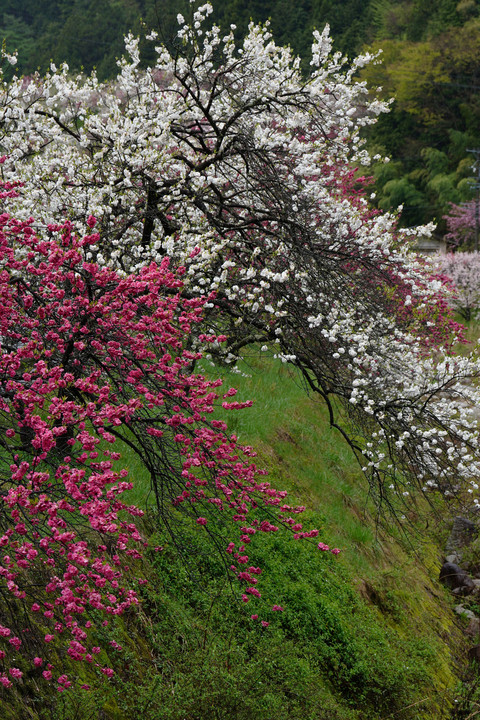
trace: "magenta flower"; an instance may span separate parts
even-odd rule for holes
[[[0,683],[6,688],[8,688],[12,686],[12,683],[5,674],[1,674],[0,677]]]

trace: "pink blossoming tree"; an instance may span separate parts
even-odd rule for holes
[[[434,262],[440,273],[446,276],[446,281],[454,284],[450,298],[451,305],[466,321],[470,320],[480,307],[480,253],[470,252],[443,253],[436,257]]]
[[[25,667],[65,691],[73,682],[49,663],[50,647],[66,652],[72,659],[94,664],[108,678],[114,671],[101,665],[101,648],[92,645],[91,609],[107,618],[121,613],[138,602],[128,564],[140,557],[145,543],[135,521],[143,512],[122,499],[133,483],[126,469],[117,469],[123,447],[136,454],[149,477],[160,524],[177,541],[174,517],[178,513],[187,514],[224,558],[226,570],[239,581],[244,602],[262,595],[257,587],[259,570],[249,558],[248,546],[255,534],[290,526],[296,537],[316,538],[317,530],[304,531],[296,515],[304,509],[287,505],[284,492],[273,489],[250,459],[252,449],[238,446],[235,437],[228,435],[225,423],[212,417],[217,399],[225,409],[241,409],[252,402],[236,402],[234,389],[220,390],[221,382],[208,380],[191,369],[201,353],[188,349],[193,336],[207,345],[225,341],[220,335],[200,333],[204,306],[210,298],[184,296],[184,268],[173,269],[168,258],[147,264],[137,273],[125,275],[87,259],[92,245],[100,241],[93,216],[88,219],[89,235],[77,237],[70,222],[49,226],[44,238],[33,229],[33,221],[18,221],[5,212],[0,217],[0,456],[2,467],[0,545],[0,583],[2,622],[0,629],[0,683],[7,687],[20,678]],[[3,202],[17,195],[15,187],[4,186]]]
[[[447,224],[447,232],[444,239],[453,247],[464,246],[469,248],[473,248],[475,239],[476,217],[476,200],[460,205],[451,204],[449,214],[443,217]]]

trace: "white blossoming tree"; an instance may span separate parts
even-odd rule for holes
[[[6,156],[2,168],[4,182],[21,179],[26,190],[13,201],[13,214],[22,221],[33,215],[38,222],[67,217],[80,226],[90,215],[97,218],[101,241],[86,251],[85,260],[109,265],[124,273],[136,273],[148,262],[168,255],[185,268],[185,295],[213,295],[206,305],[212,334],[225,334],[229,340],[222,359],[233,363],[243,347],[256,344],[298,367],[308,387],[326,400],[331,422],[352,446],[376,494],[390,503],[390,485],[400,498],[409,494],[404,484],[452,489],[472,484],[480,469],[477,423],[471,410],[479,398],[475,381],[480,369],[476,356],[454,359],[448,354],[455,329],[446,312],[440,284],[408,249],[408,238],[397,235],[394,216],[371,213],[353,170],[357,164],[367,165],[369,159],[361,141],[361,130],[386,109],[355,76],[358,69],[374,58],[363,56],[349,65],[333,48],[327,31],[314,33],[310,76],[305,77],[289,49],[276,46],[267,28],[252,25],[242,45],[237,47],[232,30],[227,36],[208,24],[209,3],[196,9],[189,24],[180,15],[176,55],[158,45],[154,66],[142,68],[138,40],[126,37],[127,57],[120,61],[117,79],[101,85],[94,75],[71,77],[67,66],[54,68],[44,77],[16,78],[0,87],[0,151]]]

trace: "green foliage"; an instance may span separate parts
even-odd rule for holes
[[[396,178],[386,182],[382,189],[382,198],[379,203],[379,207],[384,210],[405,206],[402,215],[405,224],[412,225],[420,223],[422,212],[422,207],[425,200],[424,196],[407,177]],[[418,207],[421,212],[415,212]]]
[[[392,36],[376,44],[373,49],[383,48],[383,64],[366,68],[363,77],[376,86],[381,86],[384,97],[396,97],[391,113],[382,119],[369,135],[369,140],[384,153],[395,158],[396,179],[403,182],[387,186],[385,180],[377,185],[379,207],[394,209],[401,200],[406,204],[402,221],[404,225],[427,221],[433,218],[439,221],[448,208],[448,204],[468,201],[472,196],[472,187],[467,178],[473,178],[472,159],[467,150],[480,145],[480,99],[476,79],[479,69],[480,45],[480,22],[476,19],[470,19],[462,25],[456,9],[450,3],[439,3],[433,13],[436,24],[429,22],[430,31],[424,33],[421,41]],[[387,3],[377,3],[377,14]]]

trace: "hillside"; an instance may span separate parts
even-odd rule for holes
[[[98,70],[107,78],[113,65],[114,29],[159,9],[134,2],[54,4],[40,18],[35,2],[10,15],[29,28],[32,51],[72,52],[70,69],[53,65],[44,77],[6,76],[0,91],[0,718],[42,720],[206,720],[388,720],[470,720],[478,710],[480,540],[475,537],[480,505],[480,353],[476,344],[461,344],[464,331],[453,312],[451,290],[410,247],[423,230],[401,231],[395,218],[371,206],[371,181],[356,170],[369,162],[362,139],[387,104],[370,97],[361,75],[363,60],[338,60],[327,32],[316,33],[310,77],[288,48],[275,47],[267,28],[251,27],[239,48],[234,29],[223,37],[210,23],[210,4],[197,9],[172,42],[169,28],[179,7],[164,3],[163,47],[154,32],[140,41],[129,35],[117,77],[99,86],[95,73],[72,75],[83,49],[94,64],[98,27],[105,23],[106,54]],[[428,82],[448,83],[440,66],[463,33],[477,33],[476,8],[436,3],[428,23],[418,3],[375,3],[363,28],[358,5],[344,5],[363,42],[384,42],[390,63],[367,70],[372,82],[399,81],[407,119],[417,122],[413,145],[427,126],[434,136],[435,113],[394,70],[398,63],[428,74]],[[375,166],[378,205],[409,185],[437,202],[441,188],[469,192],[464,132],[459,125],[461,181],[450,173],[450,156],[433,143],[420,156],[430,172],[406,177],[401,157]],[[392,136],[398,105],[368,140],[380,154]],[[254,6],[222,5],[222,22],[242,22]],[[339,5],[304,5],[306,18],[320,8],[333,12]],[[465,537],[451,541],[454,524],[466,526]],[[283,4],[285,26],[292,6]]]
[[[189,3],[184,0],[101,0],[97,3],[90,0],[26,0],[20,4],[13,0],[3,0],[0,9],[0,35],[5,38],[9,50],[17,47],[19,54],[19,70],[28,74],[38,67],[45,72],[51,59],[57,63],[65,61],[76,71],[82,66],[88,72],[96,65],[101,77],[108,77],[115,69],[115,59],[123,50],[123,37],[128,31],[139,32],[142,22],[158,31],[167,42],[173,40],[177,29],[176,16],[180,11],[188,18]],[[278,0],[223,0],[214,4],[213,20],[226,29],[233,23],[237,25],[240,38],[244,34],[251,19],[262,23],[270,19],[274,36],[278,43],[291,45],[295,52],[307,60],[310,50],[312,29],[321,29],[328,22],[337,49],[351,57],[373,42],[396,40],[419,42],[438,36],[453,28],[459,28],[478,15],[478,7],[474,0],[457,3],[452,0],[435,0],[427,6],[417,0],[370,0],[366,2],[359,0],[301,0],[294,4]]]
[[[328,426],[323,409],[308,396],[283,364],[255,360],[247,378],[234,377],[244,397],[256,396],[255,408],[238,413],[235,429],[241,440],[258,446],[261,463],[268,466],[272,482],[290,491],[311,508],[307,519],[321,529],[323,539],[343,550],[338,557],[315,552],[315,547],[283,535],[258,540],[252,556],[264,569],[264,599],[246,608],[226,581],[217,557],[204,554],[201,537],[192,530],[188,537],[188,563],[183,565],[169,539],[157,528],[154,514],[146,520],[145,529],[152,537],[152,548],[142,563],[141,574],[147,581],[140,610],[110,621],[109,626],[96,632],[102,648],[114,641],[123,647],[123,654],[102,650],[101,661],[112,666],[117,674],[108,682],[83,666],[80,681],[91,686],[91,690],[52,695],[30,674],[16,690],[0,698],[1,718],[41,720],[88,720],[95,717],[113,720],[142,716],[146,720],[201,720],[212,717],[222,720],[381,720],[394,715],[406,720],[441,720],[466,718],[475,700],[473,676],[469,678],[465,654],[469,642],[453,612],[451,599],[436,578],[449,524],[423,507],[408,522],[408,535],[377,526],[375,510],[366,501],[365,482],[343,442]],[[130,464],[136,478],[134,500],[146,499],[135,464]],[[265,629],[249,618],[252,611],[271,622]],[[62,668],[77,674],[79,668],[63,657]],[[284,606],[284,612],[269,613],[271,602]]]

